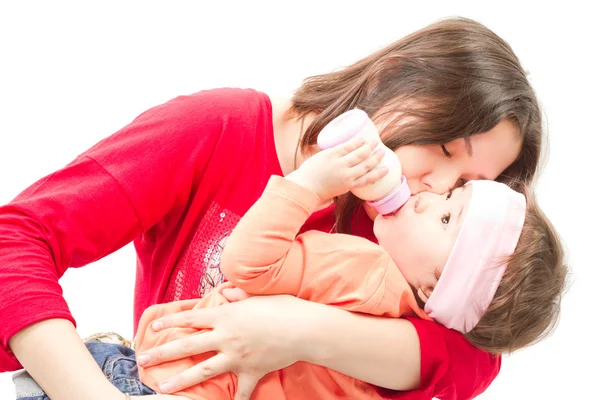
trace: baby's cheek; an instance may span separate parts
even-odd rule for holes
[[[382,218],[379,214],[375,219],[374,221],[373,230],[374,234],[378,240],[381,245],[380,233],[381,231],[381,226]]]

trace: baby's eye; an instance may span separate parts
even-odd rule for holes
[[[454,191],[450,190],[447,195],[446,198],[446,200],[450,199],[452,195],[452,192]]]
[[[442,225],[443,223],[446,227],[449,223],[451,218],[451,215],[449,214],[445,214],[441,219]]]

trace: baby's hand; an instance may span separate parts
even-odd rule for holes
[[[366,142],[364,138],[358,137],[335,147],[321,151],[308,159],[295,171],[289,174],[286,178],[314,192],[325,202],[329,202],[335,197],[343,194],[355,188],[363,187],[380,179],[387,174],[388,169],[384,167],[375,168],[384,156],[384,151],[380,148],[375,150],[377,142]]]

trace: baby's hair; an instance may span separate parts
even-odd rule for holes
[[[527,210],[523,229],[515,251],[509,258],[505,273],[490,305],[477,325],[464,336],[474,345],[493,354],[509,353],[537,342],[549,335],[554,329],[558,320],[562,295],[565,289],[568,269],[565,263],[563,248],[560,239],[551,223],[542,211],[536,201],[533,193],[530,189],[521,187],[520,191],[525,194],[527,202]]]

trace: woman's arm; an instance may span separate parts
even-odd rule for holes
[[[131,124],[93,147],[64,168],[49,175],[28,188],[9,204],[0,208],[0,361],[0,371],[20,369],[21,363],[54,400],[90,398],[90,388],[98,388],[98,393],[105,393],[108,382],[89,355],[73,327],[73,319],[64,300],[58,280],[68,268],[83,266],[120,248],[135,239],[179,204],[185,204],[199,172],[195,167],[202,168],[220,134],[219,122],[210,123],[201,111],[211,99],[199,95],[180,98],[145,113]],[[192,165],[189,160],[200,160]]]
[[[199,95],[177,99],[148,111],[126,127],[97,144],[63,168],[43,178],[19,194],[11,203],[0,207],[0,365],[0,371],[19,369],[19,365],[11,357],[6,344],[13,335],[25,327],[45,319],[60,318],[73,320],[63,296],[58,280],[68,268],[80,267],[99,259],[121,248],[155,225],[174,208],[187,203],[192,188],[201,174],[197,171],[205,164],[220,134],[220,124],[201,118],[209,100]],[[189,160],[200,160],[193,164]]]
[[[50,398],[64,400],[80,400],[83,393],[87,399],[93,400],[120,399],[124,397],[106,378],[87,349],[78,336],[74,327],[71,322],[63,319],[50,319],[32,325],[20,331],[10,339],[9,344],[13,352],[27,371],[39,383]],[[49,337],[53,338],[49,344]]]
[[[12,350],[27,371],[42,387],[46,394],[54,400],[79,400],[83,398],[90,400],[124,400],[126,396],[108,381],[95,361],[79,337],[71,322],[63,319],[49,319],[29,326],[16,334],[10,339],[9,344]],[[164,396],[153,396],[152,400],[182,400],[182,397]],[[50,344],[47,338],[51,338]]]
[[[406,319],[383,318],[348,312],[331,307],[321,306],[317,312],[316,306],[311,319],[300,325],[297,335],[299,359],[323,366],[377,386],[395,390],[410,390],[419,388],[420,378],[420,346],[419,337],[413,325]]]
[[[245,300],[220,306],[181,312],[160,318],[152,326],[157,330],[174,327],[210,328],[210,332],[177,340],[147,351],[144,367],[209,351],[217,351],[221,355],[209,359],[198,365],[197,371],[203,371],[200,375],[182,373],[170,379],[174,392],[193,385],[225,372],[234,372],[238,377],[238,400],[248,400],[258,380],[271,371],[284,368],[298,361],[307,361],[330,368],[375,385],[397,390],[410,390],[419,387],[420,371],[420,355],[419,338],[411,323],[405,320],[380,318],[355,314],[332,307],[299,299],[288,295],[250,297]]]

